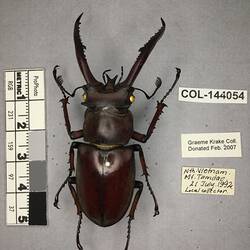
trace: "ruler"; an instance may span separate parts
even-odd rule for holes
[[[46,210],[47,182],[46,138],[45,121],[45,94],[44,73],[44,69],[24,69],[20,70],[7,70],[4,72],[6,113],[6,185],[6,225],[47,225],[47,220]]]

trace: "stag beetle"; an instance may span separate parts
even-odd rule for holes
[[[177,71],[175,81],[171,87],[161,100],[157,102],[157,109],[145,135],[133,130],[133,116],[129,109],[130,105],[134,102],[135,98],[133,91],[138,90],[145,94],[147,99],[151,99],[160,87],[162,82],[160,78],[156,79],[154,92],[150,95],[141,89],[133,87],[134,82],[141,69],[152,50],[165,31],[165,21],[161,18],[162,26],[139,51],[140,52],[126,79],[122,81],[123,73],[123,68],[121,68],[121,76],[117,82],[118,74],[112,79],[107,73],[111,70],[105,70],[102,75],[103,79],[103,83],[97,80],[92,74],[87,61],[85,53],[86,48],[82,43],[80,36],[80,20],[83,13],[76,20],[74,28],[74,39],[76,55],[80,69],[85,79],[86,84],[76,88],[71,94],[64,88],[62,76],[57,72],[58,64],[54,68],[53,73],[55,80],[63,95],[63,99],[61,99],[66,128],[69,136],[72,140],[83,138],[85,142],[73,141],[69,151],[69,174],[59,189],[55,197],[54,206],[58,208],[59,193],[67,183],[74,200],[79,218],[77,228],[76,241],[78,249],[83,249],[80,243],[79,236],[83,213],[93,222],[102,227],[110,226],[121,220],[130,207],[127,231],[127,238],[125,250],[127,250],[129,246],[131,222],[134,218],[136,207],[143,189],[143,183],[135,179],[135,161],[134,152],[138,152],[141,166],[146,183],[154,201],[154,216],[159,215],[159,210],[157,201],[148,179],[149,176],[142,148],[139,144],[127,145],[130,139],[145,143],[150,137],[163,110],[166,105],[164,101],[173,89],[179,79],[181,70],[176,68]],[[73,97],[78,89],[83,89],[82,104],[87,107],[84,117],[83,128],[77,131],[72,131],[67,108],[69,97]],[[76,165],[75,169],[75,155],[74,150],[77,150]],[[135,188],[139,190],[133,195]],[[75,172],[75,176],[71,175]]]

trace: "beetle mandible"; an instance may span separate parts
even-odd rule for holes
[[[154,216],[159,215],[159,210],[157,201],[148,179],[148,171],[142,148],[139,144],[127,145],[131,139],[144,143],[149,139],[163,110],[166,105],[164,101],[173,89],[179,79],[181,70],[177,68],[176,78],[173,84],[160,101],[157,102],[156,111],[145,135],[133,130],[133,117],[129,107],[135,101],[134,91],[141,91],[148,99],[152,98],[160,87],[162,82],[158,76],[156,80],[154,92],[149,96],[143,89],[133,87],[134,82],[146,60],[158,41],[162,36],[165,30],[165,21],[161,18],[162,26],[139,51],[140,53],[128,74],[127,78],[122,81],[123,73],[123,69],[121,66],[121,75],[117,82],[117,74],[113,79],[107,74],[110,70],[103,71],[103,82],[98,81],[92,74],[87,61],[85,53],[86,48],[82,43],[80,36],[80,20],[83,13],[76,20],[74,28],[74,39],[76,55],[80,69],[85,79],[86,84],[76,88],[71,94],[64,88],[62,76],[57,74],[58,65],[54,66],[53,74],[56,82],[63,94],[63,99],[61,99],[67,132],[72,140],[83,138],[84,142],[73,141],[69,151],[69,174],[59,189],[55,197],[54,206],[58,208],[59,193],[67,183],[74,200],[79,218],[77,228],[76,241],[78,249],[83,249],[80,243],[79,236],[83,213],[93,222],[98,225],[104,227],[110,226],[121,220],[129,208],[127,234],[127,238],[125,250],[127,250],[129,246],[131,222],[134,218],[136,207],[143,189],[143,183],[135,179],[135,164],[134,153],[138,152],[143,174],[145,178],[147,186],[154,201]],[[77,131],[72,131],[67,108],[69,97],[73,97],[78,89],[83,89],[82,104],[87,107],[84,117],[83,128]],[[74,150],[77,150],[76,169],[75,166],[75,154]],[[135,188],[138,191],[133,195]]]

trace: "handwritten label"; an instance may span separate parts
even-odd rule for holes
[[[182,193],[200,194],[223,195],[234,195],[235,191],[235,169],[213,168],[188,167],[187,167],[182,167]]]
[[[188,134],[182,134],[181,137],[182,153],[182,157],[186,158],[199,157],[242,157],[241,146],[241,141],[240,132],[233,132],[231,133],[210,133]]]
[[[243,104],[247,104],[247,90],[239,90],[217,89],[195,88],[193,88],[179,87],[179,101],[191,102],[202,103],[226,103]]]

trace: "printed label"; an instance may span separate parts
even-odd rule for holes
[[[31,70],[33,71],[29,71],[29,99],[32,100],[36,100],[43,99],[45,98],[44,93],[44,71],[40,70]]]
[[[193,102],[202,103],[228,103],[243,104],[247,104],[247,90],[235,90],[217,89],[195,88],[189,88],[179,87],[179,101]]]
[[[234,195],[235,191],[235,169],[213,168],[188,167],[187,167],[182,167],[182,193],[200,194],[223,195]]]
[[[13,100],[15,99],[14,92],[15,79],[14,72],[6,72],[5,75],[5,95],[6,101]]]
[[[182,154],[182,158],[203,157],[242,157],[241,148],[241,141],[240,132],[233,132],[231,133],[210,133],[188,134],[181,134]]]

